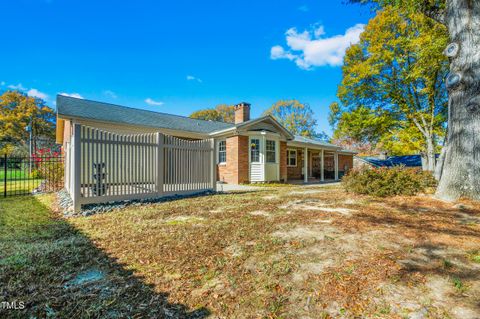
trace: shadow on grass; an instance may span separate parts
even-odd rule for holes
[[[153,286],[144,283],[142,278],[135,275],[123,265],[107,255],[101,250],[87,237],[47,208],[53,200],[54,195],[40,196],[31,196],[0,199],[0,318],[47,317],[70,318],[206,318],[210,313],[208,309],[202,308],[191,311],[184,305],[168,303],[168,292],[156,292]],[[15,306],[18,309],[7,309]]]
[[[377,226],[384,227],[396,226],[400,237],[402,229],[415,231],[411,234],[416,236],[417,242],[405,256],[405,259],[399,261],[405,273],[416,273],[447,276],[464,280],[478,280],[480,276],[480,268],[470,261],[467,252],[457,247],[463,242],[480,240],[480,233],[477,227],[470,227],[474,224],[468,222],[480,220],[479,210],[471,209],[460,210],[455,208],[439,207],[433,207],[427,203],[415,202],[388,202],[384,209],[392,209],[389,213],[379,214],[360,213],[355,216],[358,220],[368,223],[373,228]],[[434,238],[442,238],[436,244],[430,241]],[[376,199],[377,203],[384,202]],[[448,245],[450,240],[453,245]],[[480,302],[477,308],[480,309]]]
[[[477,220],[480,224],[480,215],[478,210],[463,210],[461,213],[458,209],[450,208],[433,208],[427,204],[423,205],[420,203],[402,203],[388,202],[388,208],[393,208],[393,212],[389,215],[384,215],[380,216],[376,215],[361,213],[355,217],[374,225],[396,225],[417,230],[422,233],[433,233],[457,236],[468,236],[480,238],[480,231],[469,227],[469,223],[464,221],[473,220]],[[394,210],[413,215],[405,219],[406,215],[394,213]],[[372,202],[383,202],[380,200],[376,200]],[[425,218],[424,215],[430,215]]]

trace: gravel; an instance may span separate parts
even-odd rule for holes
[[[82,205],[81,211],[77,212],[74,212],[73,207],[73,202],[69,194],[66,190],[60,190],[57,194],[59,206],[63,209],[64,214],[66,217],[85,216],[90,216],[96,214],[104,213],[119,209],[125,208],[129,206],[139,206],[175,200],[215,194],[215,192],[211,191],[207,191],[186,195],[174,195],[157,198],[133,200],[118,201],[99,204],[92,204]]]

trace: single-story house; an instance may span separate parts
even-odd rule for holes
[[[353,167],[353,157],[355,153],[345,150],[338,146],[325,142],[293,135],[272,116],[265,116],[254,119],[250,118],[250,104],[243,102],[235,106],[235,123],[228,123],[193,119],[182,116],[139,109],[59,95],[57,99],[57,142],[63,145],[63,150],[68,150],[74,134],[74,124],[96,128],[117,134],[139,134],[159,132],[171,136],[188,140],[214,139],[216,156],[216,177],[218,181],[232,184],[299,180],[303,182],[337,180],[347,171]]]

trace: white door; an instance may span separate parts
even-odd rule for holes
[[[265,141],[265,181],[271,182],[272,181],[279,181],[279,142],[276,140],[266,138]]]
[[[265,181],[265,175],[264,162],[262,148],[262,137],[250,137],[249,142],[249,152],[250,174],[250,182],[261,182]]]

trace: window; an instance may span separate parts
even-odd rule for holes
[[[258,139],[251,139],[251,152],[250,150],[251,156],[251,162],[260,162],[260,140]]]
[[[297,151],[295,150],[287,150],[287,166],[292,167],[296,167],[297,165]]]
[[[271,140],[267,140],[266,143],[266,162],[269,163],[276,163],[276,142]]]
[[[218,146],[218,163],[226,163],[226,142],[224,139],[223,141],[219,141]]]

